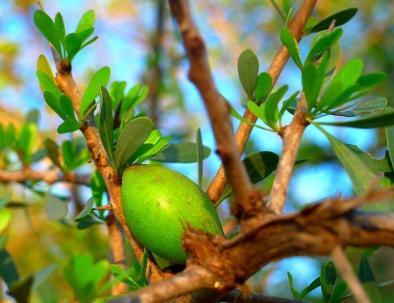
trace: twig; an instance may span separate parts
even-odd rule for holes
[[[81,185],[89,185],[90,176],[88,175],[69,173],[65,174],[60,171],[56,169],[52,169],[44,171],[36,171],[29,168],[24,168],[23,170],[15,171],[0,171],[0,182],[5,183],[13,182],[17,182],[22,183],[30,180],[33,181],[41,181],[45,182],[50,185],[59,182],[67,182],[76,184]]]
[[[261,294],[249,294],[245,295],[241,292],[238,290],[234,290],[224,294],[220,297],[220,301],[222,302],[237,303],[304,303],[304,301],[288,299],[269,296],[268,296]]]
[[[335,263],[336,267],[340,272],[342,277],[346,282],[358,303],[371,303],[361,284],[359,280],[355,274],[346,256],[343,251],[343,249],[339,246],[335,246],[331,254],[334,263]]]
[[[297,154],[305,128],[309,124],[305,118],[305,111],[306,101],[303,95],[299,102],[295,113],[292,122],[282,130],[283,142],[283,150],[278,164],[277,171],[270,195],[270,197],[267,206],[276,213],[282,213],[285,204],[287,193]]]
[[[100,139],[97,129],[94,125],[92,119],[89,120],[80,128],[86,140],[86,142],[92,158],[98,170],[101,174],[105,182],[107,188],[115,218],[119,222],[129,241],[138,259],[141,260],[143,255],[143,250],[139,244],[133,237],[128,227],[122,210],[121,193],[121,187],[120,178],[110,165],[107,160],[106,154]],[[67,62],[63,62],[55,61],[57,67],[58,73],[56,76],[56,83],[60,90],[69,97],[78,116],[80,116],[80,106],[81,96],[78,88],[71,74],[71,68]],[[148,270],[152,282],[161,278],[160,270],[157,265],[149,260],[148,265]],[[121,246],[116,249],[125,249]]]
[[[306,22],[312,12],[317,0],[305,0],[296,14],[289,24],[290,29],[297,40],[301,39]],[[241,153],[244,149],[247,141],[253,129],[252,123],[255,123],[257,119],[249,110],[246,110],[243,116],[245,121],[250,121],[251,124],[245,123],[240,123],[235,137],[237,148]],[[223,192],[227,183],[227,181],[223,166],[221,166],[216,175],[210,184],[207,191],[208,195],[214,203],[219,199]],[[273,84],[275,84],[289,57],[289,54],[286,48],[282,46],[274,58],[268,70],[268,72],[273,80]]]
[[[190,64],[189,77],[197,88],[203,100],[208,113],[215,137],[217,145],[217,151],[222,161],[226,175],[233,190],[239,207],[238,213],[252,214],[261,208],[262,204],[261,199],[254,198],[254,192],[245,168],[240,160],[240,154],[236,146],[229,114],[229,109],[215,86],[207,57],[207,52],[203,38],[193,22],[188,1],[184,0],[169,0],[171,12],[177,23]]]

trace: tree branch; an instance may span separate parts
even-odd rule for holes
[[[361,212],[358,208],[362,204],[390,199],[394,196],[394,188],[369,193],[364,196],[346,200],[338,199],[333,199],[314,205],[306,207],[300,212],[288,215],[275,215],[265,222],[254,221],[254,226],[249,224],[249,230],[242,233],[232,240],[215,237],[193,230],[187,231],[185,237],[185,247],[189,254],[188,267],[184,272],[170,279],[159,282],[129,295],[137,300],[142,303],[159,302],[190,293],[203,289],[209,289],[224,292],[233,289],[270,262],[293,256],[328,256],[339,246],[343,247],[350,246],[364,247],[383,246],[394,246],[394,214],[373,214]]]
[[[287,194],[291,177],[295,163],[297,154],[305,128],[309,124],[306,119],[305,113],[306,101],[304,95],[299,102],[295,113],[292,122],[287,126],[282,129],[283,144],[283,148],[278,165],[276,174],[267,206],[276,213],[281,213],[284,208]]]
[[[122,210],[121,193],[121,183],[120,178],[110,165],[108,163],[105,151],[100,139],[97,129],[94,125],[93,121],[88,121],[80,128],[86,140],[89,151],[96,167],[103,177],[107,188],[111,203],[112,209],[116,219],[120,224],[126,235],[138,259],[142,260],[143,251],[140,245],[133,237],[128,227]],[[80,106],[81,96],[78,88],[71,74],[71,68],[67,62],[62,62],[56,61],[57,70],[56,83],[62,92],[69,97],[78,116],[80,116]],[[161,278],[161,274],[157,265],[149,260],[148,265],[148,271],[150,274],[150,279],[153,281]],[[117,249],[123,249],[123,245],[122,247],[117,247]]]
[[[305,0],[296,14],[289,24],[290,29],[297,40],[301,39],[306,22],[312,12],[317,0]],[[256,122],[257,118],[248,110],[246,110],[243,117],[246,120],[252,122],[247,124],[241,122],[235,136],[236,144],[239,151],[243,151],[253,129],[252,124]],[[282,46],[277,53],[272,62],[268,70],[268,71],[273,81],[273,85],[278,80],[279,76],[288,60],[289,54],[286,48]],[[209,186],[207,192],[212,201],[216,202],[222,194],[227,183],[227,179],[224,172],[223,166],[222,165]]]
[[[45,182],[50,185],[59,182],[67,182],[76,184],[81,185],[89,185],[90,175],[79,174],[69,173],[65,174],[59,170],[55,169],[52,169],[44,171],[36,171],[29,168],[24,168],[23,170],[15,171],[0,171],[0,182],[4,183],[17,182],[21,183],[25,182],[29,180],[34,181],[41,181]]]
[[[236,146],[229,114],[229,109],[215,86],[212,75],[207,56],[207,52],[203,38],[193,22],[188,1],[186,0],[169,0],[171,12],[177,24],[182,37],[184,46],[190,63],[189,77],[198,90],[203,100],[208,113],[215,137],[217,145],[217,151],[222,161],[226,175],[233,190],[238,203],[240,210],[246,214],[252,214],[261,209],[262,203],[260,196],[255,194],[245,168],[240,160],[240,154]]]

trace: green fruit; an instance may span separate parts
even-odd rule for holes
[[[123,211],[128,225],[136,239],[150,251],[172,263],[183,264],[187,257],[182,245],[183,232],[188,225],[208,233],[223,235],[221,224],[213,204],[204,192],[194,183],[183,175],[162,166],[148,165],[136,165],[125,169],[122,179],[122,197]]]

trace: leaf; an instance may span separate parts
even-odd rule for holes
[[[43,11],[41,10],[37,10],[34,14],[34,21],[37,27],[42,34],[48,41],[56,50],[61,58],[62,58],[62,51],[60,38],[56,27],[54,23],[50,17]]]
[[[358,59],[352,59],[345,64],[334,77],[330,83],[329,86],[318,104],[318,109],[331,109],[336,107],[347,102],[342,98],[338,98],[345,90],[349,89],[352,85],[356,83],[358,79],[362,72],[363,66],[362,60]]]
[[[82,116],[83,116],[90,105],[99,94],[102,86],[106,86],[109,80],[111,71],[109,67],[104,67],[100,69],[93,75],[93,76],[89,82],[88,86],[86,88],[81,100],[80,111]]]
[[[279,112],[278,107],[279,103],[287,91],[288,90],[288,86],[287,85],[283,85],[275,92],[271,94],[263,105],[264,112],[264,116],[266,120],[266,123],[275,130],[276,128],[277,130],[277,122],[279,118]]]
[[[303,68],[300,56],[298,44],[291,31],[289,28],[286,27],[281,29],[280,34],[280,38],[282,43],[288,50],[290,55],[298,67],[301,69]]]
[[[37,109],[31,109],[26,115],[25,119],[25,123],[31,123],[37,125],[39,124],[40,116],[40,111]]]
[[[54,21],[59,37],[64,44],[65,32],[65,27],[63,18],[61,14],[59,13],[58,12],[55,16],[55,23]]]
[[[95,21],[95,12],[92,10],[88,10],[90,11],[85,12],[83,16],[81,18],[78,24],[76,29],[76,33],[78,33],[82,32],[91,28],[93,28]]]
[[[318,123],[322,125],[327,125],[343,127],[360,128],[364,129],[367,128],[377,128],[389,126],[394,124],[394,111],[389,112],[381,112],[374,114],[368,116],[363,118],[350,121],[336,122],[324,122]]]
[[[84,230],[82,229],[86,229],[94,225],[99,224],[105,223],[105,222],[92,213],[90,213],[88,214],[79,220],[77,222],[77,229]]]
[[[65,202],[61,200],[53,195],[49,193],[47,193],[45,197],[45,208],[49,219],[52,220],[58,220],[62,219],[67,215],[68,211],[68,203]]]
[[[359,278],[362,283],[365,290],[368,296],[371,300],[371,302],[377,303],[381,303],[382,301],[382,297],[381,297],[378,285],[376,282],[374,275],[371,268],[367,257],[363,255],[362,254],[360,261],[358,275]]]
[[[320,93],[324,80],[324,74],[320,73],[319,69],[312,63],[306,63],[303,69],[302,74],[302,81],[304,93],[307,101],[309,111],[314,107],[318,100]]]
[[[56,264],[52,264],[42,269],[34,274],[34,281],[32,287],[33,290],[40,286],[43,283],[49,278],[56,268],[57,266]]]
[[[272,89],[273,85],[272,79],[270,75],[271,74],[269,74],[265,72],[261,72],[257,78],[256,82],[255,99],[257,103],[261,102],[263,100],[268,96]]]
[[[204,148],[202,140],[201,132],[200,128],[198,128],[196,136],[196,149],[198,168],[198,184],[200,188],[202,188],[203,174],[203,166],[204,152]]]
[[[253,99],[253,95],[255,90],[259,67],[259,62],[257,57],[252,50],[246,48],[240,55],[238,59],[238,73],[240,81],[249,99]]]
[[[73,132],[79,129],[80,127],[80,126],[76,121],[68,120],[66,122],[65,120],[62,124],[61,123],[57,129],[57,132],[60,134],[68,133],[69,132]]]
[[[335,29],[334,31],[330,32],[326,32],[320,33],[313,39],[311,47],[306,59],[305,62],[315,63],[322,55],[325,51],[334,47],[342,35],[344,30],[340,29]]]
[[[340,303],[347,293],[348,288],[347,287],[346,282],[339,278],[337,278],[334,285],[330,298],[329,303]]]
[[[55,80],[54,75],[52,71],[52,69],[47,59],[44,55],[40,54],[37,60],[37,71],[39,71],[43,73],[48,76],[50,80],[54,83]]]
[[[65,39],[65,46],[67,53],[68,60],[70,63],[81,48],[83,42],[81,38],[78,34],[72,33],[71,33],[67,35]]]
[[[354,17],[358,10],[357,8],[349,8],[329,16],[318,23],[311,28],[306,30],[306,32],[310,33],[317,32],[328,29],[333,21],[335,20],[335,26],[340,26],[346,23]]]
[[[19,137],[16,143],[17,143],[17,147],[20,152],[21,150],[21,161],[25,164],[30,164],[34,146],[36,142],[37,128],[36,124],[28,123],[22,126]]]
[[[394,164],[394,126],[390,126],[392,127],[386,127],[385,130],[387,145],[388,153],[392,164],[393,162]],[[389,112],[394,112],[392,108],[388,108]]]
[[[320,277],[317,277],[316,279],[311,282],[308,286],[303,289],[300,295],[300,299],[301,299],[305,298],[308,294],[317,288],[321,286]]]
[[[112,105],[112,101],[110,96],[108,92],[105,87],[101,87],[101,93],[100,100],[101,106],[99,116],[99,132],[102,143],[107,154],[109,160],[112,166],[114,164],[113,145],[113,124]]]
[[[293,299],[297,299],[296,300],[301,298],[300,295],[300,294],[296,288],[294,286],[293,278],[290,272],[287,272],[287,275],[288,281],[292,295]]]
[[[62,94],[60,90],[56,85],[54,82],[54,79],[47,75],[47,74],[40,70],[39,69],[36,73],[37,77],[38,78],[41,91],[44,93],[44,98],[46,92],[50,92],[55,98],[57,101],[61,96]]]
[[[18,272],[12,257],[7,250],[3,249],[1,250],[0,251],[0,275],[1,277],[7,285],[9,287],[14,284],[19,280],[19,277]]]
[[[252,154],[243,159],[243,164],[244,164],[250,180],[254,185],[261,181],[268,177],[276,168],[279,161],[278,155],[272,152],[266,151],[256,153]],[[227,185],[221,196],[216,203],[216,207],[218,205],[228,197],[232,194],[231,187]]]
[[[337,278],[336,271],[335,267],[332,261],[328,261],[323,264],[322,265],[321,269],[320,278],[321,289],[324,300],[324,302],[328,302],[330,298],[333,288],[335,282]]]
[[[318,127],[324,134],[330,142],[333,149],[338,159],[344,168],[351,180],[353,185],[354,190],[357,195],[361,194],[370,189],[371,182],[372,182],[378,178],[371,169],[360,156],[345,144],[338,140],[332,136],[322,128],[318,126]]]
[[[92,198],[91,197],[86,203],[84,207],[81,211],[74,219],[75,221],[79,221],[88,215],[94,206],[95,202],[96,201]]]
[[[116,145],[114,157],[115,157],[115,163],[118,170],[120,172],[129,159],[137,150],[144,142],[148,137],[152,129],[153,125],[152,121],[148,118],[144,117],[140,117],[133,120],[128,123],[121,131]]]
[[[362,102],[357,103],[356,107],[352,110],[353,114],[356,115],[370,114],[375,112],[379,112],[384,110],[387,107],[388,101],[386,98],[382,97],[377,97],[377,98],[370,100]]]
[[[197,160],[196,144],[192,142],[180,142],[182,143],[171,144],[165,149],[151,158],[151,160],[163,162],[184,163],[189,163],[196,162]],[[210,149],[204,145],[203,150],[203,159],[207,158],[210,154]]]

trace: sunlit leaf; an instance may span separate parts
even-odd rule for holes
[[[56,50],[61,57],[62,55],[61,41],[60,39],[57,28],[56,28],[55,24],[52,20],[45,12],[41,10],[37,10],[34,14],[34,21],[37,27],[42,34],[48,41]]]
[[[298,44],[292,33],[289,28],[286,27],[280,30],[280,38],[282,43],[288,50],[290,55],[296,64],[302,69],[302,64],[299,51]]]
[[[272,81],[270,74],[263,72],[262,74],[261,72],[257,78],[255,94],[255,99],[257,103],[261,102],[263,100],[268,96],[272,89],[273,84]]]
[[[86,88],[81,100],[80,110],[82,115],[84,114],[90,105],[100,93],[100,90],[102,86],[106,86],[109,81],[110,75],[111,72],[109,67],[104,67],[100,69],[93,75],[93,76],[89,82],[88,86]]]

